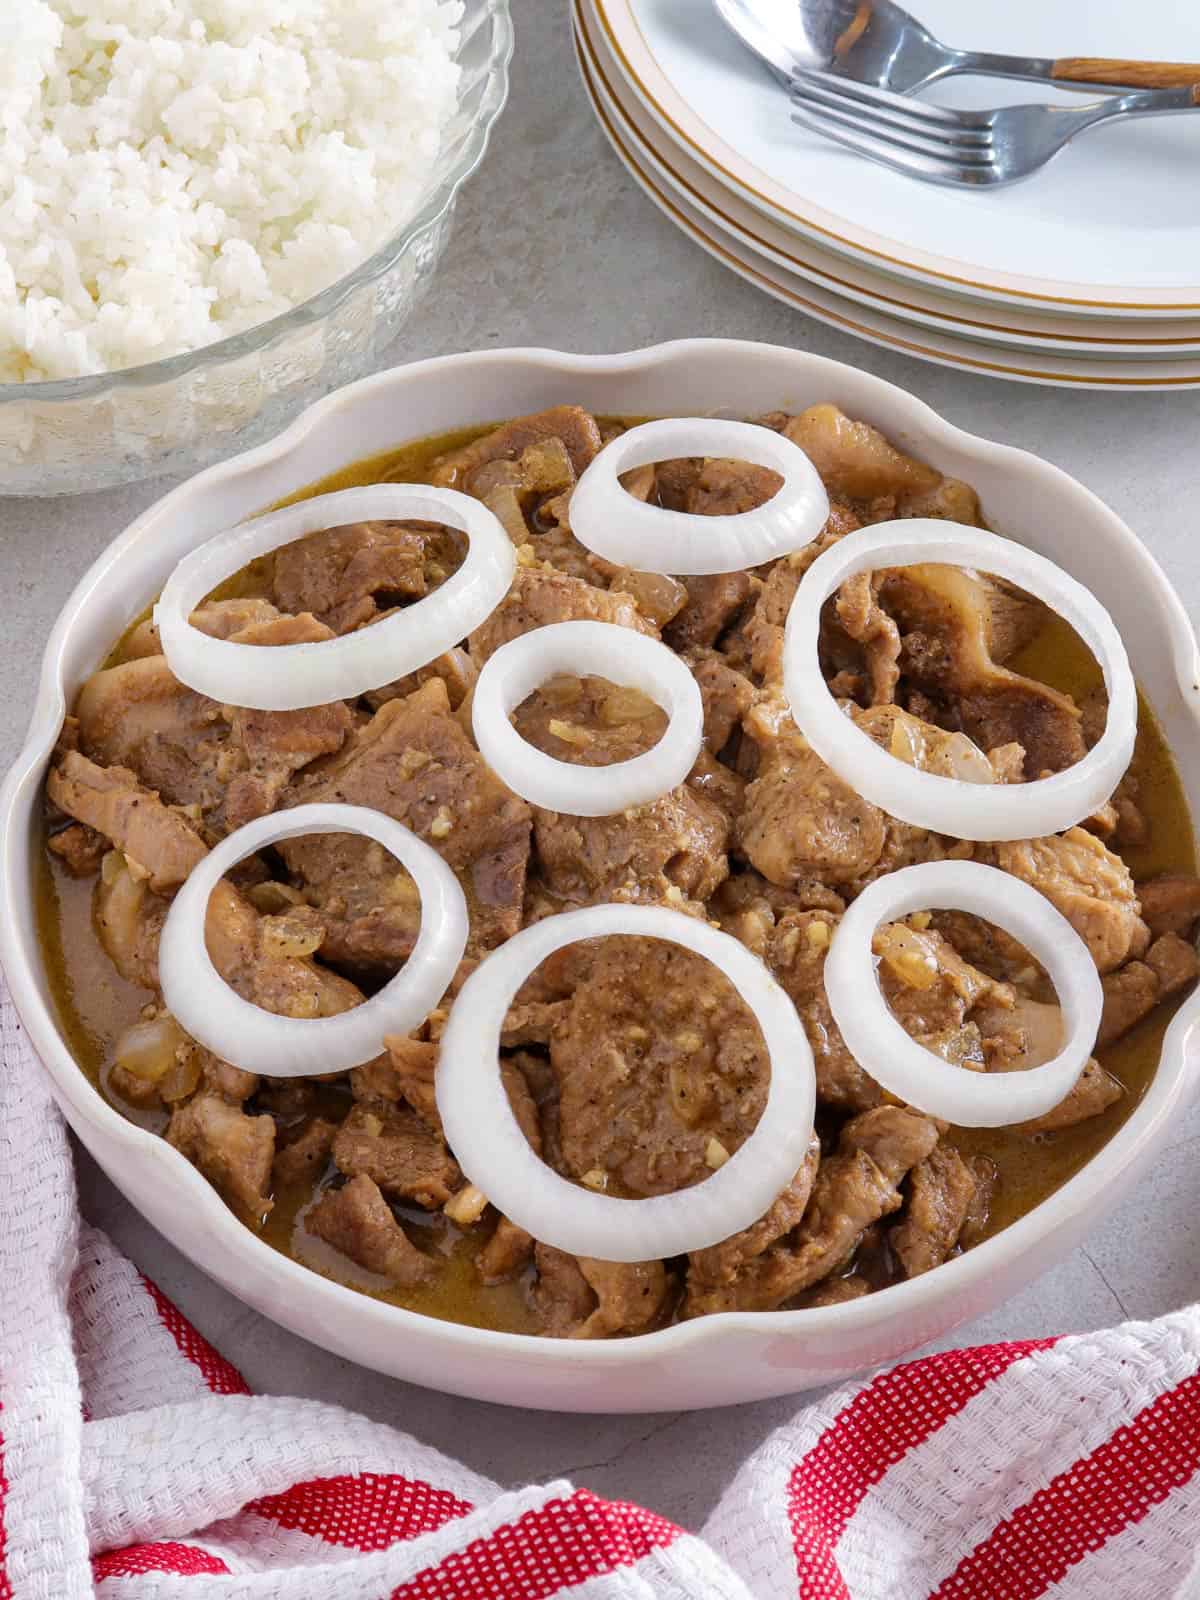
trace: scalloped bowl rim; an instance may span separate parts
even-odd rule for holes
[[[1062,470],[1022,450],[970,435],[894,384],[827,358],[737,340],[689,339],[611,355],[575,356],[541,348],[517,348],[437,357],[380,372],[335,391],[309,407],[275,439],[206,470],[169,492],[134,521],[90,567],[62,609],[48,640],[27,741],[0,789],[0,957],[15,1004],[63,1108],[142,1166],[155,1165],[174,1190],[176,1207],[192,1207],[235,1263],[240,1258],[282,1295],[391,1340],[434,1324],[446,1347],[493,1363],[532,1355],[546,1368],[611,1369],[638,1362],[652,1350],[659,1359],[702,1346],[719,1346],[738,1330],[795,1337],[804,1330],[826,1334],[859,1329],[963,1293],[1044,1240],[1057,1227],[1096,1209],[1111,1181],[1163,1142],[1167,1126],[1189,1090],[1189,1044],[1200,1017],[1200,990],[1187,1000],[1168,1026],[1157,1071],[1142,1100],[1108,1143],[1048,1199],[988,1240],[931,1272],[859,1300],[820,1309],[716,1313],[624,1340],[570,1341],[476,1328],[393,1306],[331,1281],[272,1248],[239,1222],[200,1173],[163,1138],[128,1121],[92,1086],[69,1049],[34,977],[38,956],[16,932],[29,863],[28,822],[66,707],[62,660],[69,640],[86,619],[91,591],[114,563],[123,563],[199,485],[211,485],[288,456],[348,406],[439,369],[515,363],[563,375],[627,374],[705,350],[743,360],[767,349],[791,359],[799,371],[826,378],[830,387],[846,372],[893,407],[900,403],[928,435],[1029,477],[1067,486],[1128,545],[1126,553],[1159,599],[1172,661],[1190,715],[1200,730],[1200,667],[1196,639],[1182,603],[1147,549],[1105,504]]]
[[[515,35],[508,0],[483,0],[484,14],[492,16],[495,35],[487,69],[495,84],[481,99],[479,114],[462,139],[459,157],[403,224],[353,269],[313,295],[259,323],[215,341],[150,362],[77,377],[20,383],[0,383],[0,406],[82,400],[114,391],[150,388],[181,379],[202,368],[240,360],[267,351],[298,330],[325,322],[357,291],[385,275],[414,243],[437,226],[486,155],[495,125],[507,101]]]

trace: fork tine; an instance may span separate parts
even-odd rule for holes
[[[878,112],[887,112],[913,121],[938,125],[947,129],[990,131],[990,114],[940,107],[900,94],[822,70],[798,65],[793,69],[792,82],[794,88],[802,84],[864,105]]]
[[[989,129],[960,128],[955,124],[944,124],[896,114],[888,108],[877,107],[868,102],[855,101],[835,90],[797,79],[793,83],[791,92],[794,103],[821,107],[840,114],[855,126],[859,126],[872,132],[882,128],[894,129],[897,133],[908,137],[931,141],[937,147],[950,148],[965,155],[971,151],[988,151],[993,138]]]
[[[926,151],[916,152],[894,145],[885,146],[860,134],[850,132],[838,125],[833,125],[798,106],[792,112],[793,121],[812,130],[859,155],[895,170],[926,180],[945,184],[969,186],[987,184],[993,169],[988,165],[961,166],[947,159],[940,159]]]
[[[858,136],[882,150],[900,150],[946,164],[982,168],[990,165],[993,158],[990,149],[977,146],[955,146],[937,137],[879,125],[875,122],[866,123],[856,112],[794,96],[792,103],[795,112],[807,114],[815,126],[837,128]]]

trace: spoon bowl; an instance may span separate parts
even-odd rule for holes
[[[1092,90],[1110,85],[1140,88],[1186,88],[1200,80],[1200,63],[1144,61],[1087,57],[1049,59],[963,50],[942,43],[895,0],[713,0],[718,15],[746,46],[786,82],[797,69],[829,72],[860,83],[908,96],[951,74],[970,73],[1054,83],[1058,88]]]

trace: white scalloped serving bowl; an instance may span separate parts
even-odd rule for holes
[[[1199,994],[1184,1004],[1166,1034],[1160,1067],[1144,1099],[1106,1147],[1056,1194],[997,1236],[927,1275],[853,1303],[813,1310],[714,1316],[614,1343],[554,1341],[458,1326],[397,1309],[330,1282],[269,1248],[238,1222],[199,1173],[162,1139],[132,1125],[107,1104],[76,1065],[56,1018],[35,929],[33,886],[43,775],[65,707],[126,625],[149,604],[180,557],[216,531],[338,468],[422,435],[573,400],[599,412],[634,414],[728,411],[741,416],[828,400],[877,425],[901,446],[977,487],[992,526],[1046,554],[1091,586],[1122,629],[1136,672],[1170,739],[1194,814],[1200,815],[1200,662],[1188,617],[1160,569],[1132,532],[1092,494],[1061,471],[1031,455],[966,434],[896,387],[850,367],[790,349],[703,338],[615,356],[572,356],[541,350],[492,351],[427,360],[362,380],[318,402],[272,443],[207,470],[170,493],[133,523],[83,577],[51,632],[27,744],[0,792],[0,955],[14,998],[70,1125],[121,1191],[174,1245],[223,1286],[265,1315],[335,1353],[381,1372],[450,1392],[526,1407],[602,1412],[699,1408],[795,1392],[889,1361],[995,1307],[1070,1251],[1121,1198],[1162,1145],[1196,1077]]]

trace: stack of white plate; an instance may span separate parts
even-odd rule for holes
[[[580,68],[593,109],[615,150],[644,191],[687,235],[743,277],[811,316],[891,348],[941,364],[1020,381],[1084,388],[1169,389],[1200,386],[1200,113],[1113,124],[1085,135],[1026,182],[997,190],[967,191],[922,184],[845,151],[792,123],[786,92],[723,26],[708,0],[571,0]],[[1090,0],[1087,6],[1047,6],[1044,0],[1008,0],[964,9],[960,0],[915,0],[914,8],[932,32],[960,46],[1028,55],[1087,55],[1200,60],[1200,7],[1169,0]],[[927,93],[942,104],[985,105],[1067,98],[1041,85],[978,78],[948,80]]]

